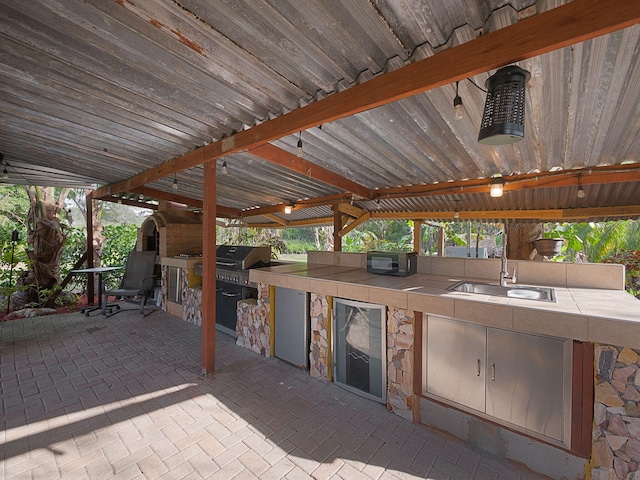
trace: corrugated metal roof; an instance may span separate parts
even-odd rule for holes
[[[205,145],[429,56],[567,2],[561,1],[449,0],[342,0],[309,2],[305,0],[210,0],[114,2],[72,0],[15,2],[0,0],[0,150],[9,164],[22,172],[8,181],[20,183],[84,185],[106,185],[124,180]],[[586,168],[640,160],[640,26],[636,26],[519,62],[532,75],[527,87],[525,140],[498,148],[478,144],[477,134],[485,97],[482,88],[491,71],[459,82],[466,115],[459,121],[453,118],[454,83],[302,132],[303,158],[370,189],[443,182],[562,169]],[[313,177],[282,168],[247,152],[217,159],[217,204],[239,211],[334,195],[344,190]],[[577,204],[574,186],[512,192],[497,200],[485,194],[409,198],[358,203],[364,209],[396,211],[441,211],[456,205],[470,211],[573,208],[640,204],[639,186],[635,182],[587,187],[587,197]],[[202,201],[203,171],[200,165],[149,183],[145,187]],[[300,220],[330,216],[330,207],[297,209],[292,217]],[[272,143],[294,154],[299,135],[289,135]],[[229,174],[221,173],[224,161]],[[171,188],[175,177],[179,189]]]

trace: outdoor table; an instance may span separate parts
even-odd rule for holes
[[[83,313],[88,317],[91,312],[102,309],[102,286],[103,282],[102,277],[103,273],[111,271],[118,270],[125,267],[119,266],[114,266],[108,267],[104,267],[96,267],[81,269],[71,270],[71,273],[83,273],[92,274],[96,273],[98,277],[98,302],[97,306],[92,306],[86,307],[80,310]]]

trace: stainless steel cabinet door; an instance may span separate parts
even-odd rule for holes
[[[309,298],[307,292],[280,287],[275,287],[275,356],[304,369],[308,369],[309,357]]]
[[[486,413],[490,415],[558,440],[563,440],[564,392],[563,382],[565,341],[557,339],[488,328],[487,333],[487,390]]]
[[[465,322],[451,320],[435,316],[428,316],[427,323],[427,332],[426,387],[428,392],[482,412],[485,412],[485,368],[486,346],[486,327]]]

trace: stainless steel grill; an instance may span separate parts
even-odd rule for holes
[[[217,248],[216,253],[216,323],[218,329],[233,336],[236,336],[237,306],[237,301],[249,298],[257,298],[257,285],[249,281],[249,269],[270,265],[271,247],[232,246],[222,245]]]

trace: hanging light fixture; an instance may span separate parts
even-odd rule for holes
[[[504,188],[505,180],[501,177],[494,177],[494,178],[490,186],[490,196],[495,198],[500,197],[502,197]]]
[[[298,157],[302,157],[303,147],[302,141],[301,138],[301,131],[300,131],[296,149],[296,154]]]
[[[171,187],[173,190],[177,190],[178,188],[178,184],[176,175],[174,172],[174,179]]]
[[[141,190],[141,191],[138,197],[138,200],[143,201],[145,198],[142,187]]]
[[[457,120],[461,120],[464,116],[464,109],[462,99],[458,93],[459,85],[459,81],[456,81],[456,95],[454,98],[453,102],[454,118]]]
[[[223,175],[227,175],[228,174],[228,170],[226,161],[223,161],[222,168],[222,173]]]
[[[292,212],[292,206],[290,205],[285,205],[284,209],[284,213],[287,215],[291,214]]]
[[[586,194],[581,184],[580,177],[579,175],[578,177],[578,181],[577,198],[578,198],[580,199],[585,198]]]
[[[522,140],[524,136],[525,102],[525,93],[526,83],[530,77],[529,72],[513,64],[499,69],[495,74],[488,78],[485,84],[488,90],[480,130],[478,140],[482,144],[495,146],[510,144]]]

